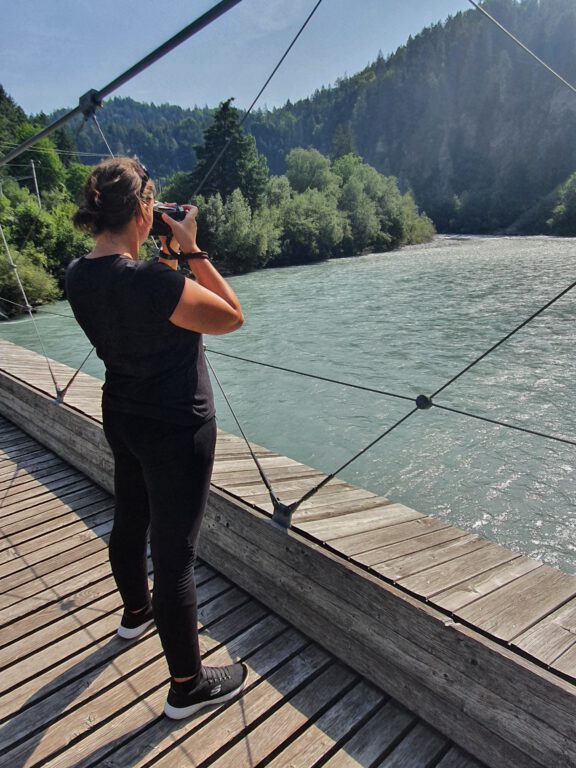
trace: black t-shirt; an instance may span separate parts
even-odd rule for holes
[[[105,364],[106,374],[103,390],[103,406],[116,411],[139,414],[168,421],[192,424],[203,423],[214,416],[213,396],[204,354],[201,334],[177,327],[168,320],[181,297],[186,277],[160,262],[137,261],[117,255],[92,259],[78,258],[69,265],[66,276],[66,292],[75,317]]]

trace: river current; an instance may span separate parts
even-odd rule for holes
[[[576,240],[551,238],[437,237],[433,242],[388,254],[375,254],[299,267],[265,270],[231,279],[245,309],[246,323],[241,330],[228,336],[205,338],[209,359],[249,439],[328,473],[338,468],[413,408],[413,403],[229,359],[214,352],[223,352],[410,397],[431,394],[576,279]],[[572,573],[576,573],[576,448],[434,408],[417,412],[341,473],[343,479]],[[441,393],[435,403],[576,441],[576,287]],[[35,320],[48,355],[72,366],[80,364],[90,346],[73,319],[38,312]],[[38,337],[30,319],[0,323],[0,337],[40,352]],[[214,381],[220,428],[239,433]],[[103,368],[93,354],[83,370],[102,378]],[[68,304],[61,302],[45,310],[70,315]]]

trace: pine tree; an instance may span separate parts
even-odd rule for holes
[[[197,156],[197,164],[190,176],[191,194],[195,194],[199,191],[206,197],[219,193],[226,201],[235,189],[239,189],[254,211],[264,192],[268,176],[268,167],[265,159],[257,150],[254,138],[250,135],[245,134],[240,125],[239,112],[231,106],[232,98],[220,104],[212,125],[204,131],[204,144],[195,148]]]

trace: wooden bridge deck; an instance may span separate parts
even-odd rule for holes
[[[354,766],[421,768],[480,768],[480,764],[315,643],[203,562],[197,567],[202,651],[207,663],[225,663],[231,658],[243,658],[251,669],[247,690],[241,699],[177,724],[161,716],[167,685],[167,673],[157,633],[152,630],[136,642],[124,642],[115,635],[121,607],[107,563],[107,543],[114,500],[105,491],[0,416],[0,627],[0,764],[8,768],[103,766],[110,768],[213,766],[240,768],[256,765],[346,768]]]
[[[494,768],[576,768],[576,578],[337,479],[300,507],[286,541],[258,522],[271,511],[269,498],[242,440],[221,432],[218,443],[211,513],[206,521],[205,554],[212,564],[219,562],[228,577],[280,611],[293,624],[305,623],[308,634],[357,668],[370,668],[373,678],[398,699]],[[60,427],[44,405],[41,418],[56,422],[50,428],[58,445],[64,441],[74,466],[89,462],[105,487],[111,469],[98,435],[85,437],[100,421],[100,382],[81,373],[66,397],[67,408],[78,412],[80,421],[58,434]],[[0,411],[17,410],[23,427],[32,406],[26,405],[19,412],[17,382],[25,382],[29,389],[53,396],[54,386],[42,357],[0,340],[0,372],[6,373],[6,391],[0,401]],[[286,503],[296,499],[322,476],[318,471],[261,448],[256,450],[278,495]],[[70,368],[52,364],[60,385],[69,380]],[[30,431],[42,439],[42,424]],[[86,558],[95,557],[86,541]],[[238,499],[232,510],[227,499]]]

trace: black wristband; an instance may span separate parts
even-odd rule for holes
[[[180,255],[180,258],[189,261],[187,260],[197,259],[210,260],[209,253],[202,251],[197,252],[189,253],[184,253]]]

